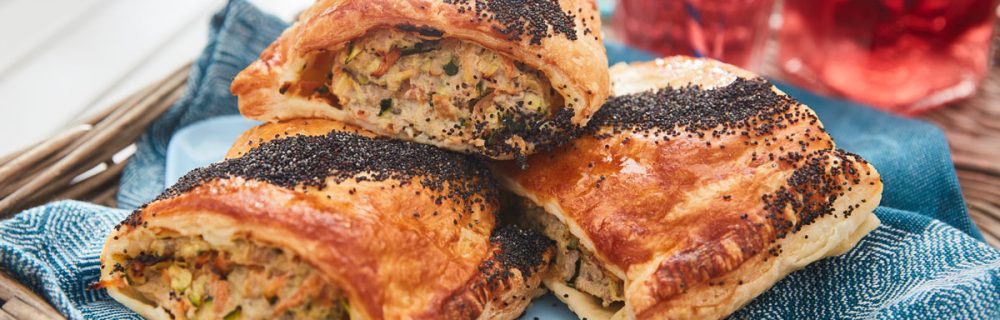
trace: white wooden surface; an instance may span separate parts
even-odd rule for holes
[[[195,58],[206,44],[210,16],[226,4],[223,0],[0,0],[0,156],[37,143],[77,121],[82,117],[122,98],[141,87],[164,76],[170,71]],[[311,4],[313,0],[251,0],[254,4],[289,21],[301,10]]]

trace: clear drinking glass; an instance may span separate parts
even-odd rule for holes
[[[774,0],[619,0],[611,23],[616,36],[628,45],[664,55],[687,55],[701,57],[709,57],[752,70],[759,70],[763,57],[763,49],[768,36],[768,20],[773,8]]]
[[[783,24],[779,34],[780,45],[778,62],[785,79],[814,90],[842,96],[902,114],[912,114],[972,95],[989,67],[990,46],[996,13],[997,0],[784,0]]]

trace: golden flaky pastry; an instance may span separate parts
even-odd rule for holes
[[[613,96],[593,118],[583,137],[550,153],[530,157],[527,171],[510,164],[497,164],[500,182],[524,200],[525,219],[559,243],[555,269],[543,281],[580,316],[596,320],[613,317],[647,319],[721,318],[740,308],[787,274],[821,258],[843,253],[880,223],[872,213],[880,200],[882,185],[875,169],[859,156],[837,149],[812,110],[777,90],[765,80],[746,71],[716,61],[678,57],[650,62],[612,67]]]
[[[382,135],[428,144],[456,151],[479,154],[496,159],[513,159],[565,141],[567,134],[584,125],[608,96],[609,80],[605,50],[601,42],[599,13],[593,0],[524,1],[501,0],[320,0],[301,15],[300,19],[233,80],[231,91],[238,97],[241,114],[254,119],[272,121],[299,118],[329,118],[356,125]]]
[[[383,138],[327,120],[298,120],[263,125],[246,132],[233,147],[227,160],[190,172],[153,202],[137,210],[111,233],[101,254],[102,272],[100,286],[107,288],[112,297],[149,319],[223,318],[236,319],[513,319],[524,310],[531,298],[543,293],[540,272],[552,256],[551,241],[536,233],[496,225],[494,214],[498,206],[495,183],[480,164],[465,156],[414,143]]]

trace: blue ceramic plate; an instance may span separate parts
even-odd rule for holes
[[[212,118],[192,124],[177,131],[170,141],[167,151],[165,169],[166,185],[172,185],[182,176],[193,169],[205,166],[223,159],[227,151],[242,133],[261,122],[246,119],[240,116],[225,116]]]
[[[177,181],[181,176],[193,169],[207,165],[222,160],[235,139],[243,132],[260,123],[237,116],[226,116],[213,118],[193,124],[181,129],[174,135],[169,144],[166,159],[166,181],[169,186]],[[576,317],[566,306],[551,294],[547,294],[533,302],[521,319],[572,319]],[[612,43],[607,43],[606,47],[610,64],[625,61],[635,61],[648,60],[653,57],[647,53]]]

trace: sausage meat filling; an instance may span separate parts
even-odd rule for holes
[[[470,141],[487,155],[499,145],[524,145],[524,139],[538,133],[559,129],[552,119],[562,107],[564,100],[541,72],[477,44],[452,38],[443,38],[433,33],[405,31],[397,29],[378,29],[350,43],[342,50],[335,52],[318,52],[307,58],[297,80],[283,83],[279,90],[283,94],[295,94],[315,100],[320,100],[389,131],[403,133],[411,137],[421,136],[428,140],[449,141],[455,140]]]
[[[175,319],[348,319],[347,302],[343,292],[322,277],[316,270],[296,256],[279,248],[254,243],[248,240],[236,239],[224,248],[214,247],[199,237],[150,238],[149,246],[139,252],[115,254],[114,275],[124,279],[122,292],[162,308]]]
[[[553,215],[546,213],[544,209],[524,199],[522,206],[525,218],[529,224],[541,229],[544,234],[557,242],[558,248],[555,263],[551,270],[554,274],[568,286],[598,298],[605,308],[614,309],[620,308],[623,304],[624,298],[624,282],[616,276],[602,267],[594,254],[579,244],[579,239],[571,233],[566,225]]]

